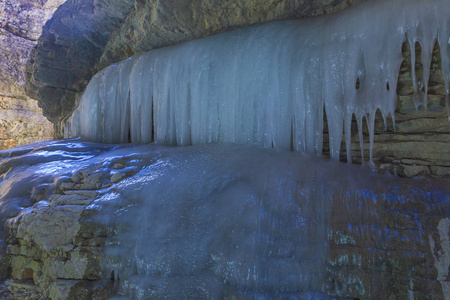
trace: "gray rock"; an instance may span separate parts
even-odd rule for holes
[[[30,53],[42,31],[43,25],[52,15],[58,6],[62,4],[66,0],[29,0],[25,1],[1,1],[0,6],[0,95],[16,97],[25,97],[24,87],[26,63]]]
[[[125,176],[125,174],[123,173],[116,173],[112,175],[110,180],[111,180],[112,183],[116,183],[123,179]]]

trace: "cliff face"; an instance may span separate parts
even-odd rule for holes
[[[53,136],[53,125],[42,115],[42,111],[37,105],[37,101],[29,98],[24,99],[11,97],[0,96],[0,150],[9,149],[18,146],[42,141],[51,140]]]
[[[25,72],[27,60],[42,31],[43,26],[57,8],[65,0],[21,0],[17,1],[3,0],[0,3],[0,63],[1,67],[0,72],[0,93],[5,96],[16,97],[25,97]]]
[[[0,149],[5,149],[23,144],[52,139],[53,137],[52,124],[46,120],[35,100],[31,100],[25,93],[25,78],[26,62],[42,31],[43,25],[52,15],[56,8],[65,0],[38,0],[28,1],[22,0],[18,1],[0,0],[0,108]]]

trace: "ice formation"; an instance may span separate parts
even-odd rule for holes
[[[414,91],[413,100],[416,106],[427,105],[427,86],[433,48],[436,40],[440,46],[442,66],[448,102],[450,71],[449,51],[450,19],[450,0],[388,0],[368,2],[334,15],[310,19],[270,22],[236,30],[135,56],[103,70],[94,76],[79,101],[79,106],[67,122],[65,130],[66,137],[81,136],[90,140],[114,143],[121,142],[146,143],[154,140],[168,144],[186,145],[219,141],[224,142],[242,143],[316,153],[322,152],[324,106],[328,120],[331,157],[338,160],[343,133],[348,150],[350,146],[352,115],[356,118],[362,147],[362,118],[366,118],[370,134],[371,154],[374,135],[374,122],[376,111],[380,110],[385,120],[389,116],[394,117],[398,73],[402,60],[402,43],[407,42],[412,50],[419,42],[422,50],[423,76],[419,78],[412,72]],[[413,71],[416,63],[415,51],[411,51],[411,63]],[[350,162],[350,150],[347,155]]]
[[[44,142],[0,152],[0,272],[4,267],[3,262],[12,263],[12,282],[35,284],[45,293],[53,288],[45,288],[45,284],[59,287],[60,281],[80,284],[102,278],[101,285],[116,284],[120,295],[114,299],[405,299],[412,278],[416,299],[428,294],[433,299],[441,299],[446,290],[450,249],[446,236],[450,223],[450,186],[447,179],[425,178],[404,179],[316,157],[310,154],[224,143],[176,147],[151,144],[132,146],[127,144],[109,145],[68,140]],[[23,269],[31,265],[34,269],[34,280],[19,280]],[[45,299],[50,297],[19,297],[13,299]],[[88,262],[93,266],[85,269]]]

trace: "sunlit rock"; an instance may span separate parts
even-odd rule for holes
[[[0,1],[0,149],[9,149],[20,145],[53,139],[53,125],[42,115],[42,109],[38,107],[37,101],[29,98],[25,93],[25,81],[26,65],[32,49],[35,45],[45,23],[65,0],[17,0],[13,1]]]
[[[53,139],[53,125],[42,115],[42,111],[37,105],[37,101],[30,99],[20,99],[0,96],[0,150],[10,149],[21,145],[50,140]]]

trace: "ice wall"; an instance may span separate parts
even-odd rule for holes
[[[356,117],[362,146],[362,125],[365,117],[369,128],[372,158],[375,113],[379,108],[385,120],[389,115],[394,119],[398,73],[402,60],[402,43],[407,42],[413,50],[417,41],[422,47],[423,77],[419,78],[412,72],[414,91],[413,100],[416,106],[427,105],[427,86],[433,46],[437,40],[440,46],[442,66],[448,101],[450,73],[449,47],[450,25],[450,0],[397,0],[368,2],[338,14],[311,19],[272,22],[240,29],[135,56],[103,70],[94,76],[79,101],[79,105],[66,124],[65,137],[81,136],[87,139],[112,143],[123,142],[145,143],[156,141],[168,144],[186,145],[219,141],[252,144],[265,147],[283,148],[320,154],[322,150],[323,112],[325,108],[329,125],[330,150],[332,158],[338,159],[343,133],[349,150],[352,114]],[[412,50],[411,66],[414,71],[416,62],[415,54]]]

